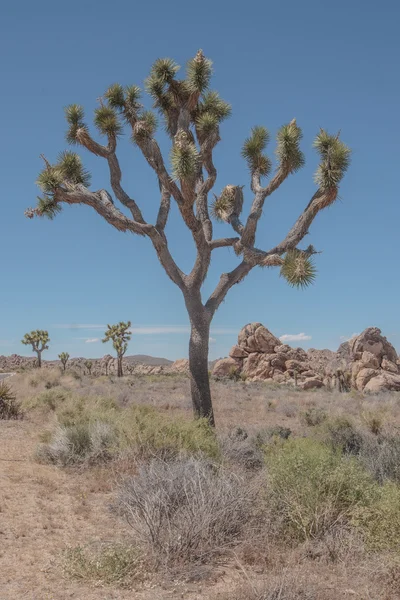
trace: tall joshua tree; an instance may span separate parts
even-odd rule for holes
[[[58,355],[58,357],[60,360],[63,366],[63,370],[65,371],[66,369],[66,365],[68,361],[70,356],[69,353],[65,352],[62,352],[62,353]]]
[[[107,190],[90,191],[89,176],[78,156],[70,151],[60,154],[56,163],[52,164],[43,157],[45,165],[37,181],[43,193],[36,207],[25,212],[28,217],[36,215],[52,218],[61,211],[63,204],[87,204],[116,229],[149,238],[166,273],[182,292],[191,325],[189,352],[192,400],[195,414],[214,421],[208,374],[208,350],[210,326],[213,316],[232,286],[241,282],[254,267],[278,267],[290,285],[304,286],[312,282],[315,276],[312,246],[300,250],[300,244],[318,213],[335,202],[340,182],[350,163],[350,150],[338,137],[320,129],[313,144],[321,159],[315,175],[316,191],[285,237],[275,246],[265,250],[256,246],[256,234],[266,199],[305,164],[300,145],[302,132],[294,119],[280,128],[276,137],[276,162],[275,169],[265,151],[269,138],[268,130],[261,126],[254,127],[243,145],[242,154],[248,166],[252,200],[247,218],[241,217],[243,206],[243,185],[227,184],[211,203],[209,197],[215,185],[217,173],[213,160],[214,149],[220,141],[220,124],[231,114],[230,106],[214,91],[209,90],[213,64],[200,51],[188,63],[184,79],[177,79],[178,66],[172,59],[158,59],[154,64],[146,81],[146,88],[165,123],[171,146],[169,166],[155,138],[157,123],[155,112],[144,110],[140,102],[140,89],[136,86],[124,87],[117,83],[108,88],[95,111],[94,124],[107,141],[102,145],[92,137],[85,119],[83,107],[73,103],[64,110],[68,124],[67,142],[85,147],[88,151],[104,160],[108,166],[113,197]],[[148,162],[160,191],[158,215],[155,224],[148,223],[137,202],[121,185],[122,175],[117,155],[118,140],[125,127],[131,130],[133,143]],[[184,224],[191,233],[196,251],[196,256],[191,273],[184,273],[178,266],[170,252],[165,231],[170,211],[171,201],[176,203]],[[208,299],[203,300],[201,293],[213,253],[224,247],[232,247],[238,257],[238,265],[232,270],[221,275],[218,283]],[[212,217],[231,226],[234,236],[214,239]]]
[[[131,321],[125,322],[120,322],[114,325],[107,325],[107,330],[105,334],[105,338],[101,341],[105,343],[111,340],[113,342],[113,346],[117,354],[117,376],[122,378],[123,374],[122,359],[128,348],[128,342],[131,338],[131,334],[130,330],[131,326]]]
[[[31,345],[33,350],[37,355],[37,365],[40,369],[42,365],[42,360],[41,356],[43,351],[48,349],[48,343],[50,340],[48,332],[44,330],[35,330],[28,333],[26,333],[22,341],[21,340],[22,344],[27,345]]]

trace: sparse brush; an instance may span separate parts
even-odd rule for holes
[[[96,584],[115,585],[122,588],[131,588],[132,584],[144,581],[146,577],[143,559],[137,549],[133,546],[124,544],[108,543],[99,543],[90,545],[73,547],[69,549],[64,553],[63,562],[63,567],[66,574],[72,578],[84,581],[89,581]]]
[[[15,395],[12,391],[11,386],[4,382],[0,382],[0,420],[9,420],[18,419],[22,418],[22,411],[20,403],[17,400]]]
[[[153,554],[158,563],[171,568],[180,565],[209,562],[235,544],[244,528],[254,516],[254,507],[256,490],[241,478],[221,469],[216,469],[206,461],[190,458],[167,463],[159,460],[154,460],[140,468],[138,475],[125,481],[120,488],[116,509],[121,515],[125,516],[135,535]]]

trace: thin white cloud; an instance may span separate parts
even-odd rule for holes
[[[215,338],[211,337],[209,339],[209,343],[211,344],[215,344],[217,341]]]
[[[190,326],[174,326],[152,325],[147,326],[135,325],[131,328],[131,332],[135,335],[157,335],[180,334],[190,334]],[[56,329],[67,329],[78,330],[82,329],[93,330],[105,330],[107,326],[98,324],[57,324],[52,327]],[[210,333],[217,335],[226,335],[237,334],[239,330],[238,328],[226,327],[220,327],[218,328],[212,328]],[[87,339],[85,338],[76,338],[79,339]]]
[[[96,343],[100,342],[100,338],[90,338],[85,340],[85,343]]]
[[[52,328],[59,329],[92,329],[96,330],[97,329],[102,330],[106,329],[106,325],[98,324],[57,324],[52,326],[54,327]]]
[[[307,341],[312,339],[312,336],[308,335],[306,335],[303,331],[302,333],[296,334],[286,334],[282,335],[279,339],[283,342],[296,341]]]

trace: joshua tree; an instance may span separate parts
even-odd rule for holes
[[[130,330],[131,326],[131,321],[125,322],[120,322],[115,325],[107,325],[107,330],[105,334],[105,338],[101,341],[105,343],[112,340],[114,348],[117,354],[117,376],[119,377],[123,376],[122,359],[128,348],[128,342],[131,338],[131,334]]]
[[[60,360],[63,366],[63,370],[65,371],[66,369],[66,365],[68,361],[70,356],[69,353],[65,352],[62,352],[62,353],[58,355],[58,357]]]
[[[41,356],[43,351],[48,349],[48,343],[50,340],[48,332],[44,330],[34,330],[29,333],[25,334],[24,338],[21,342],[25,345],[31,345],[33,350],[37,355],[37,364],[38,368],[41,368],[42,362]]]
[[[167,275],[181,289],[191,325],[189,355],[192,401],[195,414],[214,422],[208,371],[208,352],[210,325],[216,311],[232,287],[243,280],[254,267],[278,267],[291,286],[306,286],[312,282],[316,273],[313,261],[314,248],[300,249],[299,245],[308,232],[314,219],[321,210],[333,204],[338,196],[338,187],[350,161],[350,151],[337,135],[331,135],[321,128],[313,144],[321,159],[315,175],[316,191],[285,237],[276,245],[265,250],[256,246],[256,234],[266,199],[305,164],[300,145],[302,133],[295,119],[279,128],[276,137],[276,166],[274,170],[270,159],[264,152],[270,137],[266,128],[255,126],[243,144],[242,153],[248,167],[252,201],[247,219],[241,216],[244,200],[243,185],[227,184],[209,205],[209,197],[215,185],[217,173],[213,160],[214,149],[220,141],[220,124],[231,114],[230,106],[214,91],[209,91],[212,63],[200,51],[188,62],[185,78],[177,79],[178,66],[172,59],[157,59],[146,82],[146,88],[164,121],[171,146],[170,169],[155,138],[157,120],[154,112],[144,110],[140,102],[140,90],[137,86],[124,87],[117,83],[108,88],[95,111],[94,124],[106,141],[104,145],[93,139],[85,120],[83,107],[76,104],[68,106],[65,111],[68,126],[67,141],[82,146],[105,161],[108,166],[113,197],[107,190],[90,191],[89,176],[78,156],[70,151],[60,154],[56,163],[52,164],[43,157],[45,165],[37,180],[43,194],[36,207],[27,210],[26,215],[31,218],[35,215],[52,218],[61,211],[63,205],[81,204],[90,206],[115,229],[149,238]],[[125,126],[131,130],[133,143],[148,162],[160,191],[158,215],[155,224],[148,223],[137,202],[121,185],[122,175],[117,155],[117,144]],[[165,230],[170,211],[171,201],[176,203],[184,224],[191,233],[196,251],[196,256],[191,273],[183,273],[170,253]],[[218,283],[208,299],[202,300],[201,289],[207,275],[213,253],[230,246],[238,257],[238,265],[232,270],[221,275]],[[212,217],[233,227],[233,236],[214,239]]]
[[[84,363],[85,368],[86,367],[88,374],[89,375],[91,375],[91,372],[93,364],[92,361],[88,360],[87,359]]]

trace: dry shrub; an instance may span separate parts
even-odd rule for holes
[[[327,418],[327,414],[325,410],[321,408],[317,407],[312,407],[300,413],[300,421],[304,424],[308,426],[315,426],[319,425],[324,422]]]
[[[109,584],[116,585],[123,588],[131,587],[134,583],[142,582],[145,578],[144,564],[141,556],[133,546],[121,544],[107,544],[103,543],[90,546],[70,548],[65,552],[63,564],[64,570],[66,574],[75,579],[90,581],[97,584]]]
[[[17,400],[15,395],[12,391],[11,386],[4,382],[0,383],[0,420],[7,420],[18,419],[22,418],[22,412],[20,404]]]
[[[238,586],[220,599],[222,600],[318,600],[319,596],[311,587],[298,582],[295,578],[281,577],[278,581],[262,583],[254,582],[249,578],[247,582]]]
[[[254,517],[256,504],[257,486],[250,485],[248,481],[221,468],[217,468],[205,460],[194,458],[186,458],[167,463],[157,459],[140,467],[138,475],[127,480],[121,485],[118,496],[117,509],[119,513],[125,516],[135,535],[153,556],[157,564],[171,568],[196,563],[206,563],[237,543],[246,527]]]
[[[400,483],[400,435],[394,431],[378,435],[364,435],[359,457],[362,463],[366,468],[379,483],[383,483],[388,480],[391,480]]]
[[[358,455],[362,447],[363,441],[362,433],[356,427],[353,422],[346,417],[342,416],[327,421],[325,425],[323,438],[334,450],[338,450],[346,454]]]

